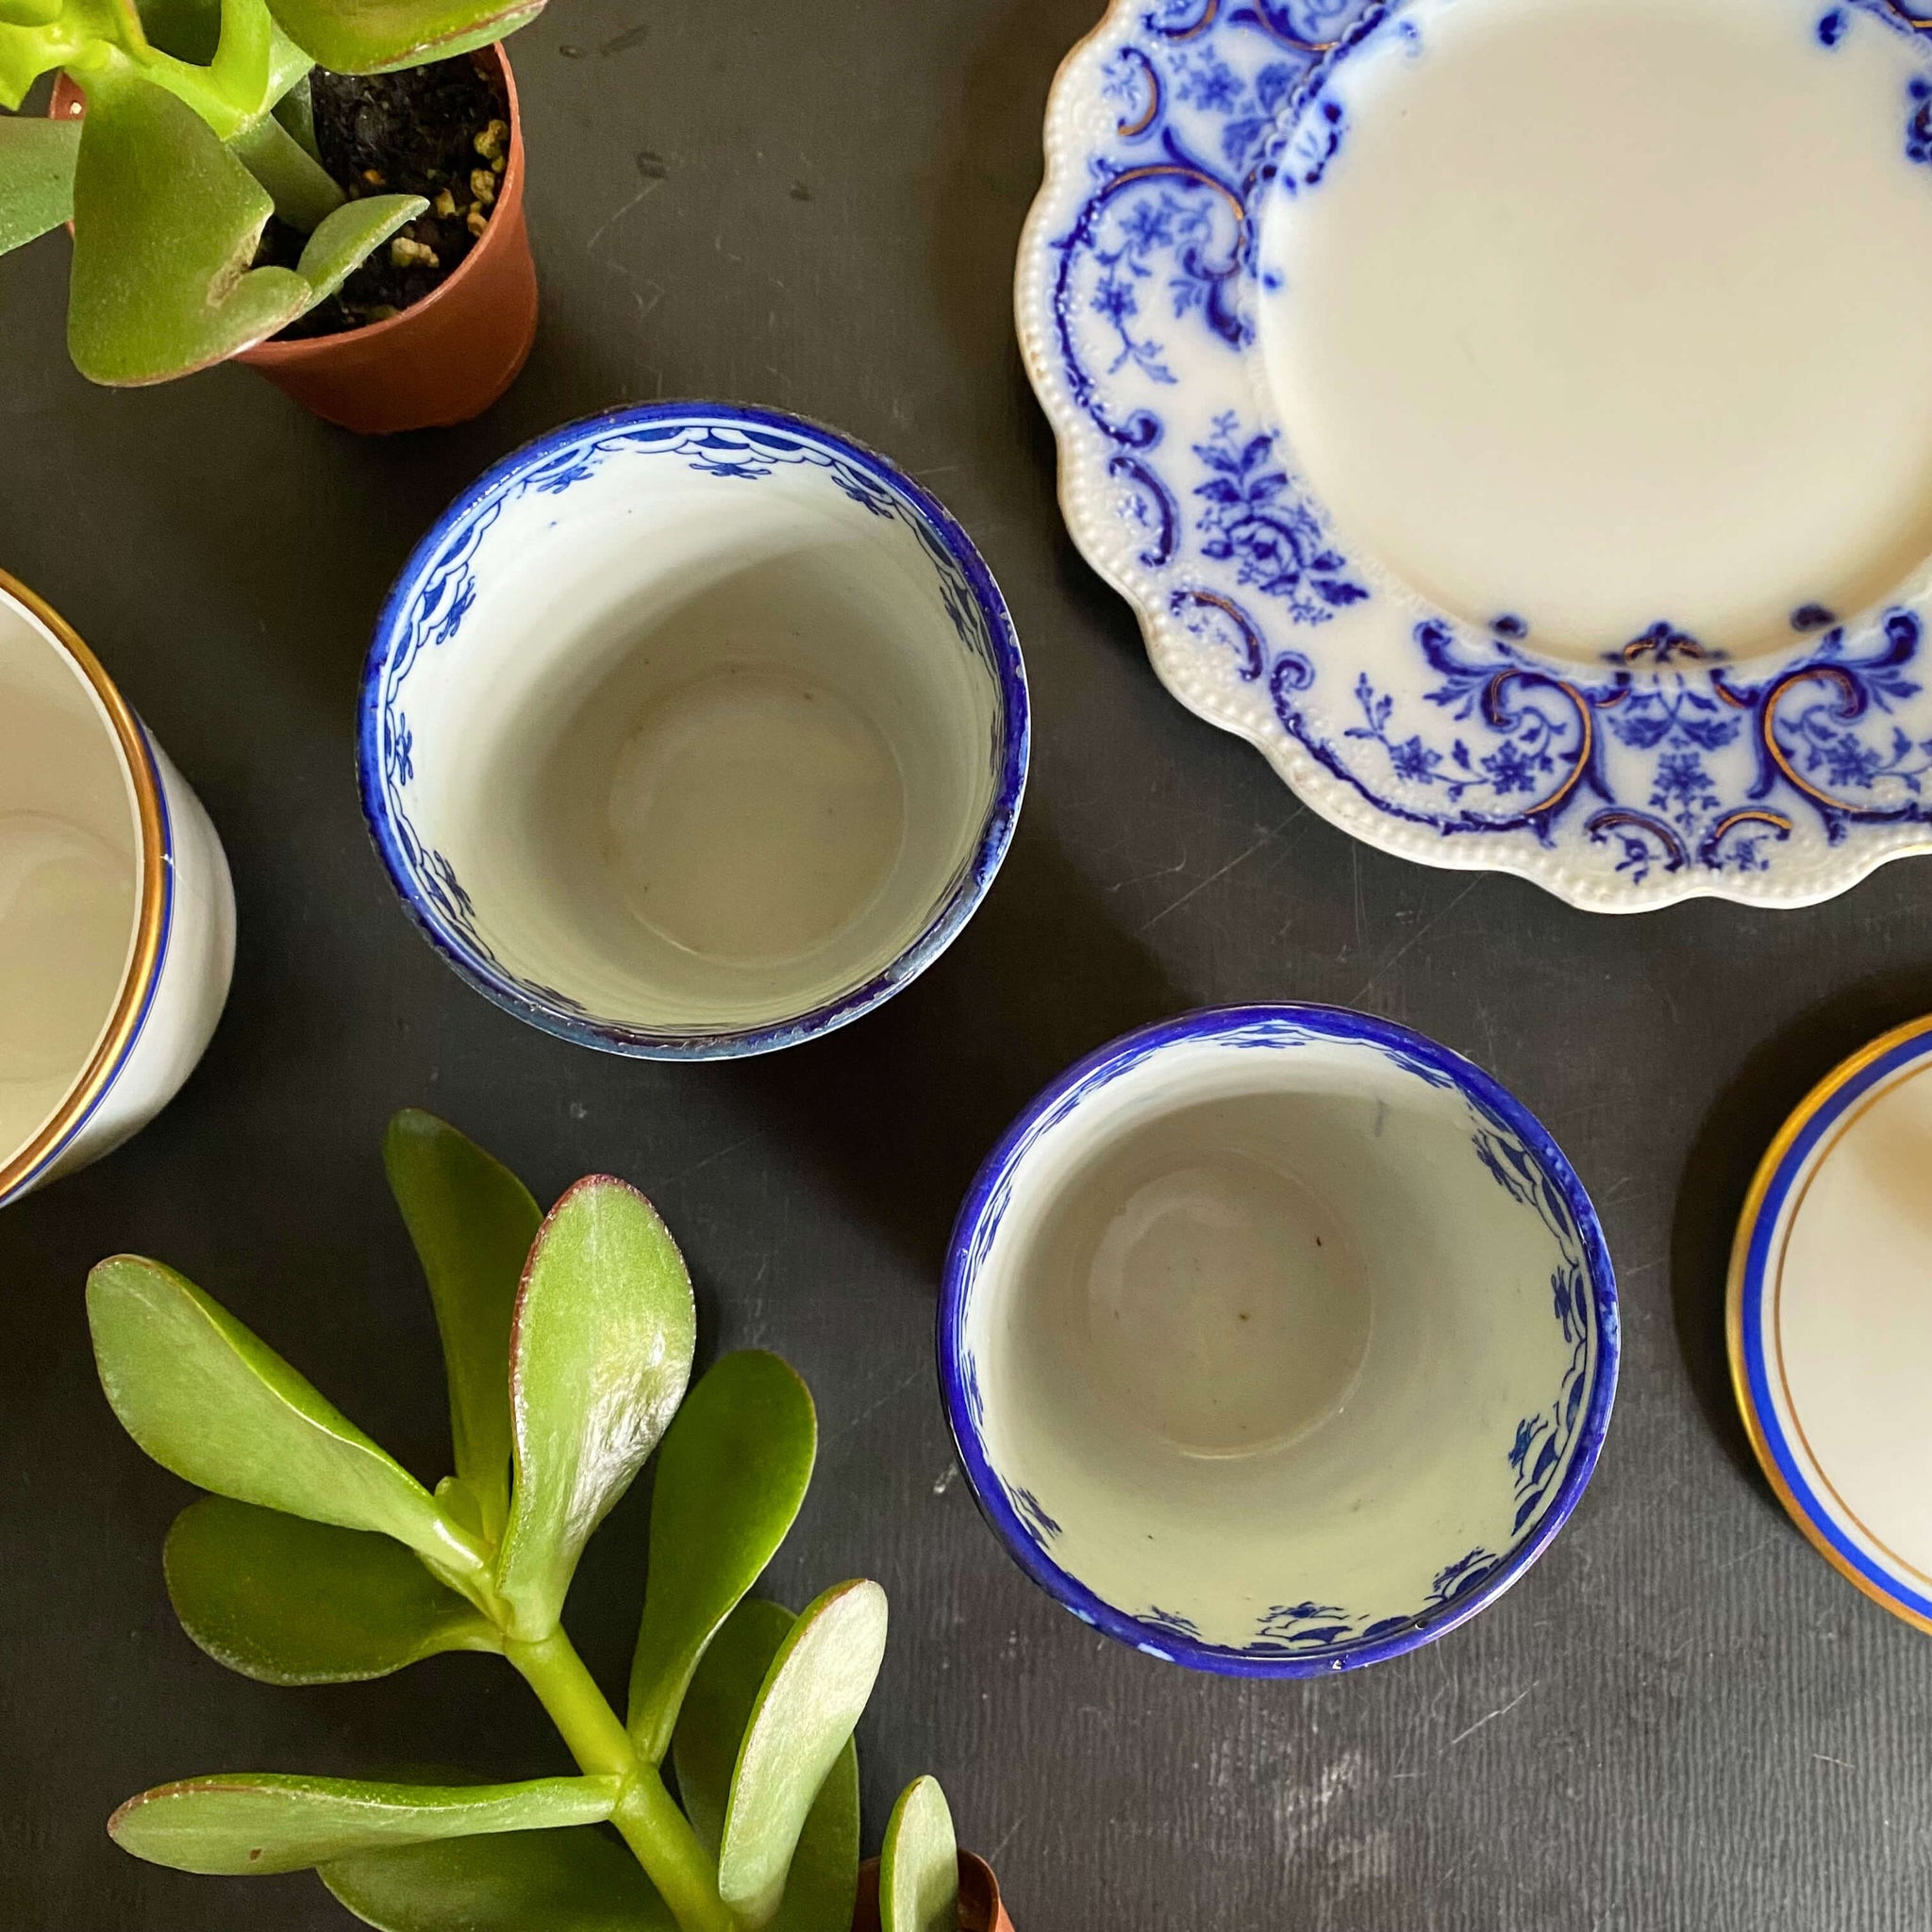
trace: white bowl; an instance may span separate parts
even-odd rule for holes
[[[1729,1291],[1730,1361],[1747,1430],[1767,1476],[1794,1521],[1827,1561],[1868,1595],[1917,1628],[1932,1632],[1932,1467],[1925,1449],[1926,1390],[1932,1387],[1932,1020],[1921,1020],[1879,1039],[1834,1071],[1789,1119],[1764,1158],[1739,1224]]]
[[[1326,1674],[1396,1655],[1439,1636],[1495,1599],[1550,1542],[1587,1485],[1607,1426],[1619,1350],[1613,1273],[1593,1209],[1568,1161],[1523,1107],[1470,1062],[1393,1024],[1337,1009],[1282,1005],[1196,1013],[1126,1036],[1062,1076],[1026,1110],[979,1173],[955,1230],[939,1320],[941,1382],[963,1466],[984,1510],[1023,1567],[1076,1616],[1154,1656],[1213,1671],[1259,1676]]]
[[[970,539],[937,501],[891,463],[826,429],[762,408],[698,403],[628,408],[556,431],[503,461],[459,500],[418,548],[384,608],[365,675],[360,741],[362,799],[373,836],[407,905],[444,957],[483,993],[542,1028],[608,1050],[656,1058],[713,1058],[769,1051],[855,1019],[921,972],[958,932],[989,885],[1008,843],[1025,779],[1028,723],[1024,670],[1006,605]]]
[[[142,1127],[176,1092],[206,1047],[225,1004],[234,958],[234,903],[225,853],[200,804],[77,635],[33,592],[0,572],[0,1205],[101,1156]]]

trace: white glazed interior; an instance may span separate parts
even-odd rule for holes
[[[858,504],[822,467],[783,467],[755,482],[650,454],[614,453],[560,496],[537,490],[508,499],[474,550],[475,600],[453,644],[422,657],[408,683],[414,831],[461,879],[481,941],[515,978],[558,991],[598,1023],[661,1032],[713,1033],[775,1024],[823,1005],[874,976],[916,939],[970,863],[994,788],[999,697],[991,671],[959,639],[932,563],[908,525]]]
[[[1112,1608],[1231,1649],[1296,1634],[1274,1612],[1315,1605],[1356,1635],[1382,1619],[1420,1616],[1471,1552],[1503,1556],[1530,1530],[1507,1458],[1523,1423],[1551,1409],[1573,1355],[1550,1305],[1564,1248],[1536,1208],[1501,1186],[1474,1151],[1481,1124],[1461,1092],[1427,1082],[1372,1044],[1326,1041],[1275,1051],[1193,1039],[1141,1059],[1061,1114],[1021,1156],[1000,1223],[968,1288],[961,1341],[979,1387],[986,1459],[1054,1563]]]
[[[1932,177],[1901,160],[1913,50],[1865,19],[1826,55],[1810,16],[1768,0],[1417,0],[1337,71],[1328,93],[1344,116],[1345,143],[1316,192],[1271,197],[1262,229],[1259,327],[1271,400],[1298,462],[1349,550],[1369,556],[1436,607],[1478,627],[1513,614],[1543,654],[1595,664],[1660,620],[1737,659],[1789,647],[1801,607],[1858,613],[1911,578],[1932,553],[1932,372],[1919,319],[1932,308]]]
[[[991,670],[961,642],[931,560],[908,525],[857,503],[823,468],[781,468],[753,482],[650,452],[615,452],[560,496],[541,490],[509,496],[469,558],[476,591],[453,645],[415,661],[408,689],[413,830],[461,880],[482,944],[515,979],[557,991],[599,1023],[670,1034],[732,1032],[791,1019],[868,982],[918,937],[971,860],[994,789],[999,694]]]
[[[1921,1598],[1932,1594],[1932,1486],[1927,1486],[1924,1438],[1925,1391],[1932,1387],[1932,1292],[1927,1284],[1927,1256],[1932,1250],[1932,1067],[1923,1057],[1860,1102],[1823,1139],[1791,1189],[1772,1245],[1764,1307],[1770,1391],[1780,1436],[1839,1533]]]
[[[32,612],[0,591],[0,1168],[44,1128],[87,1071],[110,1022],[129,970],[141,904],[142,853],[137,798],[108,713],[73,658]]]

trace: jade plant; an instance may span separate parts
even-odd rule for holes
[[[151,384],[213,364],[273,335],[336,291],[359,263],[428,207],[420,196],[380,193],[351,200],[322,165],[313,130],[308,78],[316,65],[357,75],[417,66],[496,41],[536,16],[540,0],[0,0],[0,106],[17,111],[39,76],[61,71],[85,95],[84,120],[0,115],[0,254],[72,220],[74,240],[68,323],[69,352],[83,375],[111,385]],[[295,267],[252,266],[271,213],[307,238]]]
[[[495,1652],[523,1675],[555,1723],[580,1773],[512,1782],[359,1780],[250,1772],[195,1777],[145,1791],[119,1807],[108,1828],[126,1852],[189,1873],[251,1875],[312,1868],[349,1911],[387,1932],[847,1932],[858,1885],[860,1803],[854,1733],[884,1657],[888,1604],[874,1581],[836,1584],[798,1615],[749,1593],[800,1510],[816,1456],[816,1414],[805,1384],[774,1354],[726,1354],[689,1389],[697,1324],[688,1270],[663,1222],[638,1191],[602,1175],[575,1183],[546,1216],[508,1171],[447,1124],[412,1110],[391,1123],[384,1152],[389,1177],[428,1281],[447,1368],[454,1469],[431,1492],[213,1299],[156,1260],[118,1256],[92,1271],[87,1304],[101,1381],[117,1417],[149,1457],[207,1491],[175,1521],[163,1555],[168,1591],[188,1636],[230,1670],[279,1686],[375,1679],[443,1651]],[[647,1574],[625,1715],[621,1720],[574,1648],[560,1619],[580,1551],[655,1451]],[[880,1870],[886,1932],[950,1932],[958,1924],[952,1824],[937,1785],[920,1779],[894,1807]]]

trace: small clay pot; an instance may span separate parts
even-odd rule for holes
[[[475,53],[500,88],[511,134],[506,170],[486,230],[458,268],[427,296],[389,319],[342,333],[291,341],[271,338],[233,358],[257,369],[292,398],[325,420],[366,435],[458,424],[482,413],[503,394],[521,371],[533,344],[538,318],[538,289],[523,204],[525,151],[515,82],[501,42]],[[58,78],[49,114],[61,119],[85,111],[82,94],[62,74]]]
[[[987,1863],[977,1856],[962,1851],[959,1856],[960,1922],[962,1932],[1014,1932],[1013,1924],[1005,1908],[996,1876]],[[878,1901],[879,1869],[876,1858],[862,1865],[852,1932],[881,1932]]]

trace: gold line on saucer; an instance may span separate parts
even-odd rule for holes
[[[4,1198],[36,1171],[92,1109],[111,1080],[136,1033],[158,963],[168,887],[164,814],[158,775],[140,722],[97,658],[75,630],[48,604],[5,571],[0,569],[0,591],[38,619],[80,674],[103,708],[135,798],[140,831],[142,868],[139,908],[131,956],[108,1026],[92,1056],[51,1120],[0,1169],[0,1198]]]
[[[1790,1489],[1778,1466],[1750,1389],[1744,1346],[1744,1289],[1751,1243],[1774,1179],[1789,1152],[1816,1115],[1848,1082],[1897,1048],[1932,1034],[1932,1016],[1907,1024],[1874,1041],[1827,1074],[1787,1119],[1758,1165],[1740,1213],[1733,1245],[1726,1297],[1726,1330],[1733,1391],[1751,1447],[1766,1478],[1789,1516],[1813,1548],[1854,1587],[1909,1625],[1932,1635],[1932,1619],[1902,1603],[1853,1566],[1830,1542]],[[1851,1518],[1863,1534],[1870,1535],[1855,1516]]]

